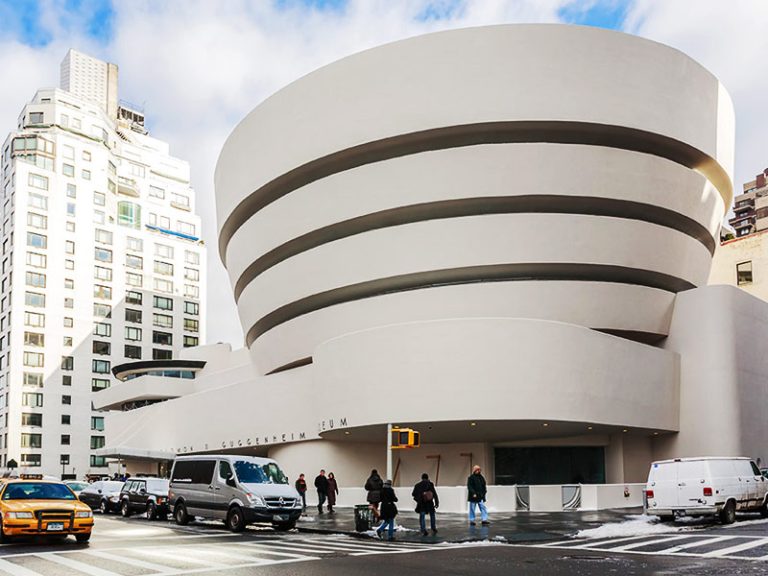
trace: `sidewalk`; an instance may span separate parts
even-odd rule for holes
[[[469,526],[467,514],[437,513],[437,536],[422,536],[419,527],[419,515],[412,511],[401,511],[397,517],[399,528],[395,535],[396,540],[422,543],[463,542],[485,540],[504,542],[533,542],[554,541],[568,537],[583,529],[595,528],[609,522],[620,522],[628,516],[643,513],[641,508],[625,508],[627,509],[575,512],[510,512],[489,514],[490,526]],[[343,534],[365,538],[372,536],[355,532],[354,513],[351,508],[338,508],[334,514],[317,514],[316,508],[308,508],[306,515],[302,516],[297,525],[299,531],[316,533]]]

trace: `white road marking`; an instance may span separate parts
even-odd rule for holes
[[[715,536],[713,537],[675,546],[654,552],[657,554],[674,554],[684,550],[701,546],[705,546],[719,542],[733,539],[737,536]]]
[[[621,542],[627,542],[634,541],[650,537],[646,534],[647,535],[640,535],[636,536],[626,537],[611,539],[604,539],[596,541],[590,541],[588,540],[583,544],[575,546],[568,546],[567,549],[576,549],[595,548],[602,545],[607,544],[611,544]]]
[[[239,545],[252,547],[275,548],[279,550],[291,550],[297,552],[304,552],[326,554],[334,554],[336,551],[323,548],[313,545],[310,547],[302,545],[300,546],[296,546],[289,544],[284,545],[282,544],[270,542],[271,543],[261,542],[242,542],[237,544]]]
[[[42,576],[39,572],[33,571],[17,564],[6,560],[0,559],[0,569],[16,576]]]
[[[92,576],[120,576],[118,573],[93,566],[67,557],[53,552],[38,553],[37,557],[68,567],[83,572]]]
[[[134,558],[130,558],[109,552],[107,552],[96,550],[85,550],[84,553],[100,558],[115,562],[119,562],[131,565],[137,567],[144,568],[155,571],[162,574],[174,570],[166,565],[157,564]]]
[[[609,550],[619,552],[627,551],[642,547],[661,543],[681,540],[690,538],[690,535],[677,535],[658,539],[652,541],[638,542],[621,546],[609,548]]]
[[[146,554],[163,558],[167,558],[176,561],[188,562],[192,564],[201,564],[210,568],[223,569],[228,568],[228,565],[210,561],[195,557],[191,555],[189,550],[180,550],[170,547],[157,547],[131,548],[131,552],[137,552],[143,555]]]
[[[722,557],[734,553],[743,551],[763,545],[768,544],[768,538],[759,538],[737,545],[704,553],[700,556],[705,557]]]

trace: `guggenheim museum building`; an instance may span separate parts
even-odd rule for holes
[[[706,285],[721,223],[733,197],[734,112],[730,97],[716,77],[682,52],[642,38],[600,29],[561,25],[502,25],[439,32],[392,43],[344,58],[291,83],[255,107],[232,132],[221,152],[215,176],[220,256],[227,269],[246,340],[242,350],[219,344],[187,349],[179,358],[116,366],[113,387],[94,394],[95,408],[109,410],[106,455],[120,459],[130,472],[162,473],[176,454],[227,452],[274,457],[293,480],[301,471],[312,478],[321,467],[335,472],[341,486],[360,486],[372,468],[385,469],[388,423],[421,431],[421,448],[396,453],[396,485],[411,485],[426,471],[442,485],[463,485],[472,464],[480,464],[490,484],[603,484],[644,482],[651,461],[671,457],[729,455],[768,459],[768,354],[768,305],[734,287]]]

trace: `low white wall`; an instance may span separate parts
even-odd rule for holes
[[[581,505],[579,510],[594,510],[635,507],[642,507],[642,491],[646,484],[605,484],[601,485],[581,485]],[[551,512],[562,511],[562,485],[530,485],[530,511],[541,512]],[[439,511],[449,513],[466,513],[468,509],[467,492],[465,486],[437,486],[440,504]],[[490,512],[512,512],[517,511],[516,486],[488,486],[487,506]],[[344,508],[366,503],[367,492],[361,487],[340,488],[336,506]],[[398,510],[409,511],[415,509],[416,504],[411,496],[412,487],[396,487],[395,491],[398,498]],[[311,487],[307,494],[307,504],[310,508],[317,505],[317,492]],[[629,497],[625,496],[625,487],[629,492]]]

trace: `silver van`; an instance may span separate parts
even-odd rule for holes
[[[169,504],[177,524],[185,525],[197,516],[224,520],[228,528],[235,532],[242,531],[248,523],[269,522],[278,530],[288,530],[294,527],[303,510],[300,496],[274,460],[266,458],[231,455],[194,455],[176,457],[172,468],[169,491]]]

